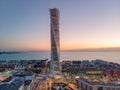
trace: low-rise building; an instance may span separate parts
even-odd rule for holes
[[[77,77],[76,82],[77,87],[83,88],[81,89],[84,90],[120,90],[120,80],[110,81],[103,79],[104,80],[96,79],[93,80],[89,79],[82,78],[78,78]]]

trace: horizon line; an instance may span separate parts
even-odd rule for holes
[[[59,50],[61,51],[71,51],[84,52],[109,52],[116,51],[120,51],[120,47],[106,47],[102,48],[90,48],[76,49],[66,49],[68,50],[64,49]],[[33,52],[46,51],[51,51],[49,49],[47,50],[48,49],[45,49],[41,50],[0,50],[0,52],[17,52],[15,51],[22,52]]]

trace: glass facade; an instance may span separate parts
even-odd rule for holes
[[[59,16],[59,10],[55,8],[51,9],[50,10],[50,18],[51,22],[50,20],[51,26],[51,73],[54,77],[59,74],[59,76],[61,71],[60,68],[60,61],[59,63],[60,57],[60,47],[59,32],[59,18],[60,14]]]

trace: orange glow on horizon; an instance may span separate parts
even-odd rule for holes
[[[89,49],[88,50],[92,49],[90,50],[94,49],[107,48],[116,48],[120,47],[120,44],[116,42],[110,42],[102,43],[104,42],[92,43],[78,42],[78,40],[74,41],[76,40],[68,40],[70,41],[64,40],[66,41],[61,41],[60,44],[60,50],[82,50],[87,49],[85,50]],[[50,41],[40,41],[42,42],[34,41],[31,41],[21,44],[20,43],[12,45],[13,44],[9,44],[10,48],[10,49],[17,50],[25,50],[30,51],[28,50],[35,51],[47,51],[51,49]]]
[[[99,45],[100,46],[92,45],[63,45],[65,46],[61,45],[60,46],[60,50],[90,50],[94,49],[107,48],[119,48],[119,46],[111,46],[113,45],[109,46],[105,46]],[[50,45],[33,45],[31,46],[27,46],[17,47],[15,47],[20,49],[18,50],[25,50],[38,51],[46,51],[50,50]]]

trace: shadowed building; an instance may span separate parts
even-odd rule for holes
[[[60,61],[60,47],[59,32],[59,22],[60,14],[58,9],[56,8],[52,8],[54,9],[50,9],[50,16],[51,22],[50,20],[51,26],[51,66],[50,67],[52,76],[55,78],[57,78],[61,77],[61,70],[60,66],[61,68]]]

